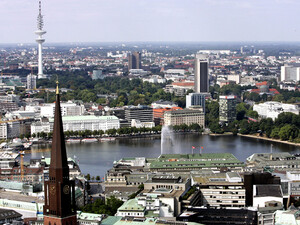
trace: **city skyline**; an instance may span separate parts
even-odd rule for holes
[[[79,0],[51,1],[43,0],[42,5],[48,43],[61,42],[121,42],[148,41],[177,42],[236,41],[298,41],[300,30],[295,26],[300,17],[297,13],[300,2],[293,0],[260,1],[256,0],[250,1],[226,0],[222,1],[212,0],[188,0],[184,5],[178,0],[153,1],[139,0],[119,1],[121,0],[104,1],[88,0],[83,3]],[[35,38],[33,33],[36,29],[36,16],[38,12],[38,1],[12,0],[1,0],[0,5],[0,19],[3,23],[0,43],[33,43]]]

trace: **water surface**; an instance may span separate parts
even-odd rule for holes
[[[120,139],[112,142],[96,143],[72,144],[66,144],[68,157],[76,158],[83,173],[85,174],[89,173],[93,176],[99,176],[103,177],[106,171],[112,167],[114,161],[116,161],[124,157],[158,157],[161,153],[161,142],[160,138],[136,138],[134,139]],[[168,140],[164,141],[163,152],[167,154],[172,153],[192,153],[192,146],[195,147],[194,151],[195,153],[200,151],[200,147],[203,146],[203,153],[207,152],[224,153],[226,152],[234,154],[239,160],[244,161],[253,153],[263,153],[270,152],[271,148],[271,142],[273,145],[273,152],[284,152],[297,153],[300,149],[299,147],[285,144],[250,138],[237,136],[214,136],[195,134],[174,134],[173,140]],[[38,146],[34,146],[31,154],[26,154],[25,160],[29,160],[31,158],[40,158],[41,156],[50,157],[50,145],[40,145]]]

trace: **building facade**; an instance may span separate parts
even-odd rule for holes
[[[62,117],[63,127],[64,131],[80,131],[89,130],[93,131],[97,130],[101,130],[105,131],[109,129],[116,129],[120,128],[120,124],[119,119],[115,116],[97,116],[90,115],[86,116],[68,116]],[[51,126],[51,128],[54,121],[51,117],[49,120]]]
[[[29,89],[36,89],[36,82],[37,76],[32,74],[29,74],[27,77],[27,81],[26,88]]]
[[[182,109],[184,110],[169,111],[165,112],[164,115],[164,124],[168,126],[180,125],[184,124],[189,125],[194,124],[198,124],[202,127],[205,127],[205,116],[203,111],[199,110]]]
[[[0,139],[5,139],[19,137],[20,135],[20,121],[16,120],[12,121],[10,121],[4,122],[2,121],[0,124]]]
[[[205,100],[207,95],[206,94],[198,93],[191,93],[188,95],[186,95],[186,108],[191,108],[195,107],[200,108],[205,112]]]
[[[263,118],[271,118],[274,120],[277,118],[280,113],[286,112],[290,112],[298,115],[299,113],[299,109],[297,105],[280,103],[281,102],[275,102],[269,101],[271,102],[266,102],[254,105],[253,108],[254,111],[257,111],[258,115]]]
[[[61,107],[62,116],[79,116],[84,114],[85,110],[84,106],[82,105],[77,105],[74,103],[63,103],[62,102]],[[54,117],[55,104],[54,103],[52,104],[46,104],[40,107],[40,113],[41,117]]]
[[[219,99],[219,121],[221,122],[228,123],[233,122],[236,118],[236,96],[220,96]]]
[[[153,109],[147,106],[139,106],[137,107],[130,107],[126,109],[125,110],[125,118],[130,124],[133,119],[138,120],[142,122],[152,122],[153,120]]]
[[[141,53],[139,52],[134,52],[131,54],[129,54],[128,59],[128,70],[135,69],[142,69],[141,60]]]
[[[209,92],[209,83],[208,68],[208,64],[209,64],[207,55],[199,54],[197,54],[195,60],[195,70],[194,68],[195,84],[194,82],[195,88],[194,86],[195,93]]]
[[[170,111],[181,110],[183,109],[180,107],[171,107],[169,108],[153,108],[153,120],[156,126],[157,125],[163,125],[164,123],[164,114],[166,111]]]
[[[281,81],[300,81],[300,64],[297,64],[293,65],[287,65],[281,66]]]

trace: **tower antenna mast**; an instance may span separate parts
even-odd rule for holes
[[[43,37],[44,34],[46,34],[46,31],[43,30],[44,23],[43,16],[41,13],[41,1],[39,1],[39,13],[37,19],[37,31],[35,31],[35,34],[39,36],[36,39],[37,44],[38,42],[38,79],[47,77],[43,74],[43,70],[42,53],[42,45],[45,41],[45,39]]]

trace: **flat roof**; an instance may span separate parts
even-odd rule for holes
[[[88,115],[86,115],[81,116],[63,116],[62,119],[63,122],[68,121],[76,121],[80,120],[80,121],[97,120],[119,120],[118,117],[114,116],[100,116]],[[54,118],[49,118],[49,122],[54,122]]]
[[[274,197],[282,197],[282,193],[281,190],[280,185],[256,185],[256,193],[255,197],[267,197],[271,196]]]
[[[229,153],[205,153],[201,154],[163,154],[157,159],[150,163],[150,169],[153,168],[161,168],[188,167],[192,167],[196,168],[203,167],[217,167],[215,166],[222,167],[227,165],[234,166],[244,166],[244,163],[237,159],[233,154]]]
[[[138,204],[138,200],[136,199],[131,199],[127,201],[126,200],[122,206],[118,208],[118,211],[144,211],[145,209],[146,208]]]

